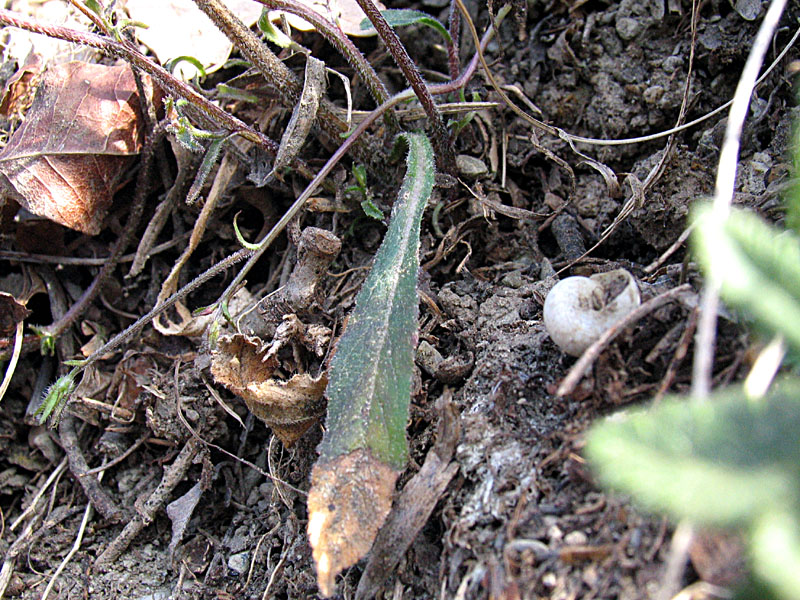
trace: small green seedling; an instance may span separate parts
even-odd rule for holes
[[[367,185],[367,177],[366,168],[362,165],[358,164],[353,167],[353,175],[356,181],[356,185],[350,186],[344,190],[348,193],[356,193],[360,194],[362,198],[361,205],[363,210],[366,215],[373,219],[382,221],[385,217],[383,212],[374,202],[372,194]]]

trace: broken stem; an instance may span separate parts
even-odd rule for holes
[[[437,107],[429,90],[418,69],[394,30],[388,23],[385,18],[372,0],[357,0],[358,4],[367,16],[411,86],[431,122],[433,133],[433,143],[436,149],[437,162],[439,167],[443,172],[456,176],[457,172],[453,145],[441,114]]]

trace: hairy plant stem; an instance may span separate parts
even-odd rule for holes
[[[279,145],[273,140],[254,129],[210,101],[183,82],[177,79],[162,67],[143,55],[128,42],[119,42],[108,38],[55,25],[44,25],[11,11],[0,9],[0,24],[12,26],[51,37],[95,48],[111,56],[125,60],[133,67],[150,75],[165,92],[175,97],[187,100],[192,108],[202,115],[211,119],[222,127],[237,134],[260,147],[273,157],[277,152]],[[305,163],[297,159],[292,166],[307,179],[312,179],[315,175]]]
[[[411,86],[427,115],[431,123],[433,134],[433,142],[436,152],[437,164],[440,170],[450,175],[457,176],[454,148],[443,119],[423,78],[394,30],[388,23],[372,0],[357,0],[358,4],[367,16]]]
[[[262,43],[260,39],[219,0],[192,0],[229,39],[245,58],[255,66],[269,83],[277,89],[282,103],[287,107],[293,109],[298,102],[302,92],[302,83],[277,56]],[[348,125],[336,115],[333,105],[326,99],[321,100],[317,114],[317,121],[322,131],[332,140],[338,143],[341,135],[347,132]],[[354,148],[354,152],[360,161],[373,166],[376,158],[374,151],[367,151],[365,140],[359,140],[359,145]]]
[[[255,0],[268,8],[287,12],[299,16],[312,24],[317,31],[335,48],[340,52],[363,81],[376,103],[380,105],[389,98],[389,93],[373,68],[355,45],[336,24],[324,18],[318,13],[296,0]],[[387,123],[393,130],[400,130],[393,111],[387,111],[384,116]]]
[[[104,355],[114,351],[131,338],[139,333],[150,322],[211,279],[220,274],[235,264],[253,254],[253,250],[241,249],[208,269],[173,294],[161,304],[156,306],[124,330],[116,335],[107,342],[80,364],[79,368],[83,369],[92,364]]]
[[[448,54],[448,64],[451,78],[456,79],[459,74],[459,51],[461,23],[460,14],[454,0],[451,0],[449,16],[448,22],[449,32],[452,42],[447,46]]]

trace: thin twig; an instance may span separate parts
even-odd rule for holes
[[[160,482],[156,488],[142,504],[141,508],[126,525],[121,533],[109,544],[95,561],[92,569],[96,572],[102,570],[116,560],[142,530],[152,521],[156,513],[166,502],[169,496],[174,489],[183,479],[200,447],[199,443],[190,437],[186,442],[172,464],[165,468]]]
[[[49,582],[42,595],[40,600],[46,600],[51,592],[54,585],[60,575],[81,547],[87,524],[91,519],[93,512],[93,507],[91,503],[87,503],[82,521],[79,527],[77,535],[74,543],[68,554],[63,559],[56,570],[51,577]],[[102,476],[102,473],[98,478],[99,480]]]
[[[581,379],[603,350],[613,339],[629,326],[663,305],[678,299],[681,294],[688,292],[692,287],[688,284],[684,284],[659,295],[647,301],[605,331],[598,340],[593,343],[581,356],[571,369],[558,388],[555,396],[562,397],[568,395],[573,391]]]
[[[24,324],[24,320],[20,320],[15,327],[14,344],[10,360],[7,365],[2,384],[0,384],[0,400],[1,402],[9,386],[17,365],[18,360],[21,353],[22,347]]]
[[[62,446],[68,458],[70,470],[82,487],[91,505],[95,506],[100,514],[105,518],[113,522],[120,522],[123,518],[123,512],[101,486],[98,478],[83,476],[89,469],[80,447],[75,426],[75,417],[66,411],[62,416],[59,426],[59,438]]]
[[[773,0],[762,22],[741,75],[732,103],[720,156],[711,219],[721,225],[727,219],[734,192],[741,133],[759,72],[772,37],[785,7],[786,0]],[[718,273],[710,271],[707,275],[700,303],[700,314],[695,347],[691,395],[698,398],[706,398],[710,391],[715,345],[716,323],[721,283]]]
[[[39,500],[53,483],[67,467],[67,459],[65,456],[55,469],[51,473],[43,484],[39,488],[27,507],[10,526],[10,531],[14,531],[18,525],[34,511]]]
[[[691,544],[694,537],[694,531],[692,525],[685,520],[679,523],[673,534],[666,566],[660,588],[656,596],[656,600],[669,600],[680,588],[680,583],[685,570]]]
[[[151,436],[151,432],[148,430],[128,448],[123,453],[111,460],[85,472],[82,476],[90,476],[104,471],[122,462],[144,443]]]

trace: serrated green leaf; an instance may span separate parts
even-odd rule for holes
[[[49,417],[53,416],[52,423],[53,426],[57,425],[60,418],[61,413],[68,403],[70,395],[76,389],[75,378],[79,370],[75,368],[67,374],[58,378],[45,392],[43,400],[41,404],[34,413],[39,419],[39,424],[44,424]]]
[[[376,256],[373,267],[356,299],[356,304],[332,361],[329,374],[327,431],[320,446],[321,460],[328,461],[358,449],[367,449],[377,459],[395,469],[403,469],[408,458],[405,431],[409,407],[418,311],[417,286],[421,218],[434,184],[434,159],[430,142],[423,134],[405,134],[408,145],[407,170],[385,238]]]
[[[391,27],[399,27],[420,24],[433,28],[443,36],[448,44],[452,43],[452,39],[447,29],[436,19],[424,12],[410,9],[389,9],[381,11],[381,13]],[[360,24],[361,30],[367,30],[373,27],[369,19],[365,18]]]
[[[753,525],[761,516],[770,512],[791,512],[800,509],[800,446],[797,442],[800,429],[800,380],[786,380],[777,385],[758,403],[748,399],[740,387],[718,391],[711,400],[703,402],[674,398],[666,400],[656,407],[614,416],[593,426],[588,436],[586,454],[602,482],[615,489],[631,494],[645,507],[704,524],[727,526],[734,525]]]
[[[793,232],[780,230],[768,224],[754,214],[739,210],[732,211],[725,223],[717,222],[709,208],[705,207],[696,213],[697,226],[693,238],[693,247],[704,271],[712,273],[720,279],[722,296],[730,305],[743,309],[771,331],[782,333],[795,349],[800,349],[800,238]]]

